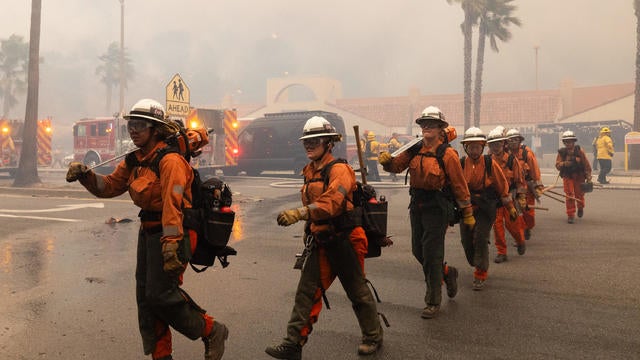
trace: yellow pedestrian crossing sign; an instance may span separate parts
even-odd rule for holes
[[[179,74],[175,74],[166,87],[166,113],[173,116],[184,117],[188,116],[190,111],[190,92],[188,87]]]

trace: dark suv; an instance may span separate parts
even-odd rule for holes
[[[321,116],[328,120],[344,138],[345,134],[344,120],[338,114],[324,111],[300,111],[298,112],[289,112],[265,114],[264,118],[257,118],[247,125],[238,136],[238,166],[234,169],[236,172],[243,171],[250,175],[257,175],[264,171],[292,171],[298,174],[309,161],[299,139],[302,135],[303,126],[310,117]],[[336,143],[332,153],[337,158],[346,158],[346,152],[345,139],[341,142]]]

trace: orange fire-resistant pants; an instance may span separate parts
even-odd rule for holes
[[[521,244],[525,242],[524,235],[524,221],[521,215],[514,221],[510,220],[508,208],[502,206],[497,209],[496,219],[493,227],[494,233],[494,237],[497,253],[505,255],[507,254],[507,249],[505,228],[515,240],[517,244]]]
[[[565,194],[569,197],[565,199],[566,208],[566,212],[568,217],[575,217],[576,211],[576,207],[580,209],[584,208],[585,202],[585,197],[580,184],[585,182],[583,177],[575,178],[568,177],[563,179],[563,186]],[[579,201],[569,198],[570,197],[578,199]]]
[[[524,210],[522,216],[524,223],[524,229],[532,229],[535,225],[535,210],[533,207],[535,206],[536,202],[534,194],[530,191],[527,191],[526,196],[527,203],[528,205],[528,209]]]
[[[170,326],[193,341],[207,335],[211,332],[214,319],[210,316],[192,300],[186,292],[180,288],[183,278],[182,274],[177,276],[167,274],[163,269],[162,245],[160,239],[162,234],[161,227],[159,231],[140,230],[138,240],[136,275],[136,296],[138,307],[138,321],[145,355],[151,354],[153,359],[157,359],[171,355],[172,351],[172,344]],[[197,235],[193,230],[189,230],[183,241],[187,241],[184,246],[190,246],[192,254],[195,249],[197,242]]]

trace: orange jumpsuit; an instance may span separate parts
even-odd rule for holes
[[[555,166],[560,172],[563,181],[564,193],[568,196],[565,200],[567,217],[574,218],[576,213],[576,204],[578,209],[583,209],[585,205],[585,199],[581,184],[584,183],[586,178],[590,178],[592,170],[589,162],[583,150],[576,145],[573,151],[569,152],[567,148],[560,149],[557,156]]]
[[[531,188],[542,186],[541,175],[537,160],[534,153],[530,148],[523,144],[518,148],[518,152],[514,154],[520,163],[525,179],[529,184],[527,191],[527,204],[530,206],[525,210],[523,210],[523,218],[525,225],[525,230],[531,230],[535,225],[535,211],[533,207],[536,202],[536,196]],[[523,155],[525,148],[527,153],[526,162]]]
[[[170,326],[194,341],[210,333],[214,320],[202,309],[178,286],[182,284],[182,274],[177,277],[163,272],[162,242],[182,242],[178,254],[182,262],[188,262],[188,254],[194,251],[197,243],[196,231],[189,230],[186,235],[182,226],[182,208],[190,208],[192,173],[190,166],[182,156],[176,153],[167,153],[159,163],[159,179],[152,169],[147,166],[129,168],[124,160],[119,163],[112,174],[104,176],[89,172],[85,178],[80,179],[81,184],[97,197],[108,198],[118,196],[128,191],[135,205],[140,207],[141,227],[139,232],[136,274],[136,295],[138,307],[139,323],[145,354],[151,354],[155,360],[172,354],[172,350]],[[156,155],[156,151],[166,146],[165,142],[161,142],[145,156],[139,150],[134,153],[140,164],[149,164]]]
[[[453,195],[459,207],[466,215],[472,213],[469,191],[462,170],[457,152],[451,148],[447,148],[443,156],[444,170],[440,165],[435,156],[436,151],[442,140],[432,147],[428,147],[422,142],[422,146],[416,156],[410,149],[401,153],[384,166],[385,171],[399,173],[409,168],[411,201],[409,206],[412,238],[412,253],[416,259],[421,264],[427,287],[425,299],[426,305],[439,305],[441,301],[441,288],[444,276],[447,272],[447,268],[443,270],[444,256],[444,242],[448,223],[446,205],[446,200],[442,191],[446,184],[450,184]]]
[[[487,280],[489,263],[488,254],[488,247],[490,232],[496,217],[496,207],[499,200],[505,208],[513,206],[509,190],[509,184],[499,164],[489,157],[491,164],[491,175],[487,176],[485,168],[485,156],[481,156],[475,160],[469,157],[465,158],[463,171],[471,196],[471,201],[476,222],[475,228],[471,229],[461,224],[460,228],[462,244],[465,250],[465,254],[470,265],[475,267],[474,278],[481,280]]]
[[[322,159],[318,168],[313,161],[303,168],[305,183],[301,190],[302,203],[309,208],[307,236],[315,236],[315,245],[303,267],[296,294],[295,303],[287,328],[287,335],[284,342],[303,345],[311,332],[313,324],[317,322],[322,306],[323,292],[329,288],[337,276],[352,304],[362,332],[363,340],[381,341],[383,334],[378,318],[376,304],[366,282],[364,268],[364,258],[367,252],[368,243],[364,230],[361,226],[347,226],[342,229],[336,228],[332,220],[353,209],[353,192],[356,188],[355,172],[348,164],[334,163],[328,175],[329,179],[326,189],[320,171],[335,158],[328,152]],[[325,244],[320,234],[331,237]]]
[[[512,221],[509,216],[508,208],[500,205],[497,209],[494,227],[494,239],[498,254],[507,255],[507,247],[505,233],[505,227],[518,244],[524,243],[524,222],[522,216],[518,216],[517,221]],[[501,156],[492,155],[493,160],[499,164],[508,183],[512,199],[515,199],[515,195],[520,194],[526,194],[527,190],[526,183],[519,163],[514,157],[510,169],[508,165],[509,153],[503,152]]]

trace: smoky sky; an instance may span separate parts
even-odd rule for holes
[[[450,94],[463,92],[463,38],[460,31],[463,14],[459,5],[449,5],[446,0],[327,0],[323,1],[267,0],[124,0],[125,18],[125,44],[135,70],[135,78],[130,82],[125,99],[125,110],[140,98],[149,97],[164,101],[164,88],[175,73],[179,73],[190,88],[192,106],[213,106],[220,103],[223,96],[232,94],[236,102],[264,103],[267,78],[286,76],[329,76],[342,81],[344,98],[404,96],[414,87],[424,94]],[[483,83],[484,92],[534,90],[536,82],[534,46],[538,46],[538,81],[540,89],[557,89],[562,79],[571,78],[578,87],[634,81],[636,21],[631,0],[515,0],[516,16],[522,21],[522,27],[510,27],[514,37],[507,43],[499,43],[499,54],[486,50]],[[40,88],[40,117],[50,116],[59,124],[69,124],[82,117],[105,116],[106,91],[96,73],[100,55],[105,53],[110,43],[120,41],[120,0],[44,0],[42,6]],[[0,40],[17,33],[28,41],[31,2],[24,0],[4,0],[0,16]],[[13,118],[24,117],[24,105],[22,101],[9,115]],[[118,89],[113,89],[112,112],[118,111]]]

